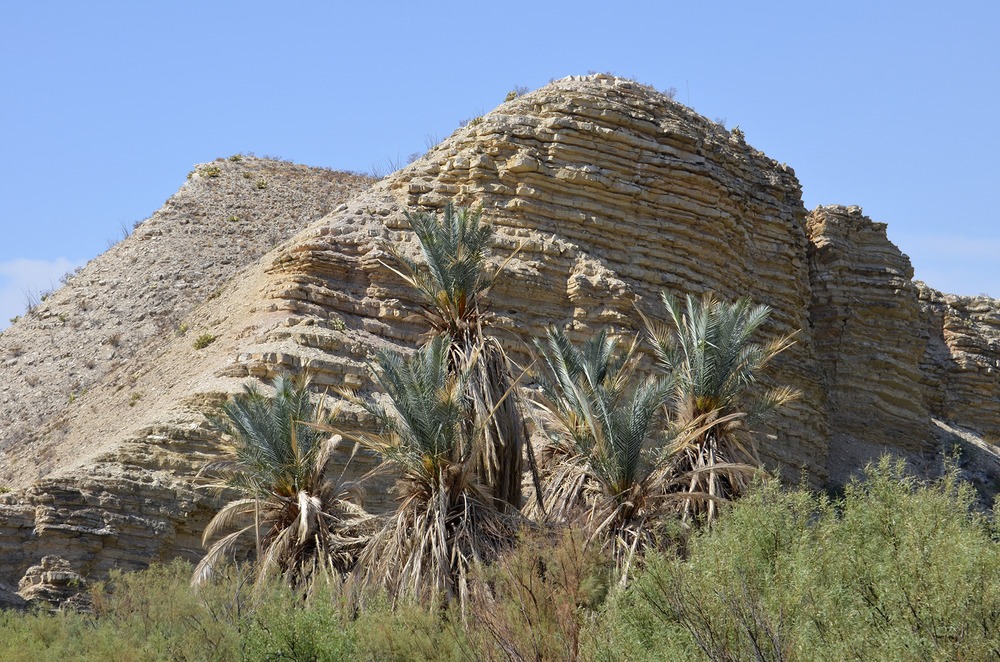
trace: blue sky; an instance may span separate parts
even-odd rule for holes
[[[0,326],[24,309],[24,292],[56,286],[61,273],[100,254],[126,225],[152,214],[181,185],[193,164],[239,152],[277,156],[312,165],[365,171],[425,149],[427,136],[447,137],[462,119],[491,110],[515,84],[537,89],[551,78],[597,70],[628,76],[662,89],[677,87],[677,99],[706,116],[741,126],[749,143],[796,169],[808,209],[820,204],[859,204],[872,219],[889,223],[889,236],[913,260],[917,277],[946,292],[1000,295],[1000,229],[991,200],[1000,182],[1000,132],[995,128],[1000,89],[1000,3],[779,2],[411,3],[247,2],[6,3],[0,23]]]

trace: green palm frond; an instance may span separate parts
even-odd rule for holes
[[[434,214],[404,212],[420,243],[424,267],[408,258],[391,245],[387,247],[399,267],[397,272],[418,292],[423,313],[436,333],[447,333],[455,337],[472,332],[484,310],[484,301],[500,270],[490,273],[486,269],[495,230],[491,224],[482,221],[482,208],[474,209],[458,208],[448,201],[442,218]]]
[[[671,458],[661,450],[670,441],[661,434],[663,407],[672,389],[672,380],[650,376],[641,379],[636,376],[636,343],[626,344],[602,331],[588,338],[580,348],[575,347],[561,330],[549,328],[544,341],[535,344],[545,371],[536,377],[541,389],[534,399],[543,415],[542,425],[550,438],[541,455],[545,477],[542,515],[559,520],[579,518],[592,539],[599,539],[612,548],[621,568],[625,570],[635,553],[650,544],[665,501],[667,475],[664,470]]]
[[[774,409],[796,397],[796,392],[788,388],[761,391],[757,386],[758,377],[776,355],[792,344],[792,335],[764,344],[754,341],[753,337],[769,317],[770,309],[764,305],[753,305],[748,297],[730,304],[724,303],[707,294],[699,300],[688,294],[683,308],[676,298],[663,292],[662,298],[667,310],[669,324],[660,324],[643,315],[659,367],[677,378],[671,405],[675,443],[670,448],[675,473],[686,477],[685,492],[709,495],[709,500],[688,500],[685,504],[685,516],[705,515],[709,522],[716,516],[718,502],[741,494],[749,484],[748,476],[760,463],[751,425],[762,423]],[[703,430],[697,434],[680,434],[696,428]]]
[[[449,371],[468,373],[470,377],[465,382],[467,424],[484,432],[476,467],[480,480],[488,486],[498,504],[515,511],[521,504],[522,453],[527,439],[527,432],[515,390],[511,363],[500,342],[483,332],[491,319],[487,312],[487,295],[501,272],[516,254],[516,250],[494,271],[487,268],[495,231],[492,225],[482,220],[482,209],[457,208],[449,201],[442,216],[424,213],[405,213],[421,245],[422,265],[408,258],[392,245],[386,246],[396,263],[392,269],[417,291],[422,316],[430,325],[432,334],[446,334],[451,338]]]
[[[258,542],[256,564],[257,586],[276,574],[283,574],[291,584],[307,583],[320,563],[332,564],[331,570],[346,571],[364,540],[363,530],[370,516],[351,500],[358,483],[343,480],[343,471],[336,481],[325,474],[328,461],[342,439],[337,436],[331,438],[321,428],[327,417],[323,403],[313,405],[306,380],[280,375],[274,382],[274,396],[265,394],[256,384],[245,385],[243,393],[222,405],[222,415],[209,418],[214,427],[224,433],[231,445],[229,457],[206,465],[198,475],[214,477],[213,487],[240,495],[221,509],[205,529],[203,542],[209,548],[192,581],[198,583],[209,580],[214,570],[237,545],[242,536],[252,532]],[[235,526],[243,527],[209,544],[211,540]]]
[[[469,572],[476,563],[493,558],[513,542],[519,522],[514,514],[501,512],[487,489],[477,481],[476,468],[484,430],[468,425],[466,390],[476,363],[457,371],[450,367],[452,342],[447,335],[438,335],[408,358],[389,352],[378,353],[370,366],[376,380],[384,391],[391,406],[382,406],[374,396],[345,395],[377,419],[378,432],[344,432],[360,444],[382,454],[385,463],[401,475],[396,487],[400,505],[369,542],[359,559],[356,576],[359,583],[385,588],[394,599],[408,596],[453,599],[465,603],[469,587]]]

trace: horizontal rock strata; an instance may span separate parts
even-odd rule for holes
[[[840,447],[860,437],[878,453],[883,447],[918,453],[929,451],[930,414],[924,404],[920,361],[929,338],[920,321],[922,316],[910,261],[886,237],[886,224],[872,222],[858,207],[831,206],[814,209],[807,221],[810,238],[809,254],[812,297],[810,316],[815,350],[823,367],[830,426],[837,436],[831,449],[831,463],[846,464]]]
[[[935,417],[981,433],[991,443],[1000,444],[1000,301],[983,296],[959,296],[942,293],[918,282],[920,303],[930,338],[921,362],[925,400]]]
[[[790,385],[800,391],[799,400],[781,411],[760,448],[768,465],[817,485],[842,477],[866,457],[854,447],[928,453],[931,415],[997,433],[998,308],[996,302],[949,297],[913,283],[909,261],[857,207],[825,207],[806,214],[793,171],[748,146],[741,137],[644,86],[605,75],[565,79],[508,102],[448,138],[423,158],[371,187],[357,179],[293,172],[252,160],[201,166],[178,195],[122,245],[116,262],[95,261],[26,323],[0,336],[0,349],[31,346],[38,333],[65,334],[59,314],[78,297],[123,317],[129,344],[120,357],[103,326],[59,349],[55,359],[39,349],[31,362],[55,360],[77,367],[81,353],[93,349],[114,355],[43,436],[1,428],[7,482],[18,489],[0,496],[0,598],[9,599],[21,579],[48,592],[43,557],[84,577],[180,556],[195,559],[202,554],[200,534],[220,500],[195,484],[194,475],[221,447],[204,416],[248,381],[267,381],[283,370],[308,371],[317,392],[342,387],[374,392],[365,361],[377,349],[411,350],[424,329],[410,318],[417,308],[412,291],[386,266],[389,245],[414,256],[418,250],[404,212],[440,210],[447,201],[480,206],[498,229],[494,263],[518,249],[491,294],[496,334],[516,358],[527,361],[526,347],[554,324],[580,340],[605,325],[625,335],[640,332],[639,311],[662,318],[661,290],[680,295],[713,291],[726,300],[746,295],[774,309],[763,335],[771,339],[795,332],[796,344],[779,356],[762,386]],[[171,237],[189,241],[198,287],[185,280],[151,248]],[[24,350],[6,374],[15,387],[5,404],[16,426],[31,389]],[[138,291],[184,292],[142,318],[128,310]],[[254,208],[259,218],[288,219],[281,232],[301,231],[292,238],[261,236],[259,223],[242,225]],[[389,508],[393,495],[386,483],[372,486],[364,503],[374,510]],[[340,402],[342,426],[364,428],[371,423],[359,410]],[[239,206],[262,192],[285,192],[269,207]],[[371,469],[378,458],[361,455],[349,475]],[[328,177],[332,189],[308,193],[316,177]],[[30,453],[16,452],[17,440],[28,438]],[[192,345],[200,335],[212,340],[203,350]]]

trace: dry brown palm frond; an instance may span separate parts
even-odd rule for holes
[[[415,599],[428,600],[433,604],[455,601],[464,606],[474,586],[470,576],[477,565],[495,560],[503,550],[510,549],[517,535],[521,520],[515,515],[499,511],[492,505],[490,496],[469,486],[458,492],[457,500],[451,499],[449,493],[455,491],[442,485],[428,499],[425,494],[404,499],[400,507],[373,538],[359,559],[356,581],[362,586],[384,589],[395,600]]]
[[[453,346],[452,359],[456,370],[469,372],[470,376],[467,386],[467,399],[471,414],[466,424],[472,429],[482,430],[476,467],[480,482],[488,487],[499,508],[519,509],[522,501],[523,450],[528,442],[526,426],[522,414],[523,409],[518,400],[517,384],[521,377],[512,377],[512,363],[498,340],[492,337],[481,337],[481,341],[474,347]]]

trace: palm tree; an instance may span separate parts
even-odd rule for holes
[[[431,335],[447,334],[451,341],[449,367],[452,374],[467,373],[467,425],[483,432],[484,438],[476,463],[479,476],[498,503],[519,509],[521,504],[522,448],[531,453],[524,421],[514,393],[511,364],[499,340],[483,332],[490,322],[486,301],[491,288],[513,254],[497,270],[490,272],[486,267],[495,230],[492,225],[482,221],[482,209],[457,208],[449,201],[441,218],[434,214],[406,212],[406,217],[420,242],[423,266],[405,256],[392,246],[388,248],[400,269],[394,271],[416,290],[419,296],[420,316],[430,325]]]
[[[514,515],[499,511],[487,488],[478,481],[476,468],[483,437],[482,430],[468,427],[466,390],[475,362],[456,372],[451,366],[452,344],[447,335],[437,336],[407,359],[387,350],[376,354],[371,370],[392,406],[386,408],[373,396],[347,395],[375,419],[377,432],[345,432],[364,447],[382,454],[386,467],[401,476],[397,482],[399,505],[360,555],[357,570],[363,584],[385,588],[393,598],[430,597],[433,601],[458,599],[463,605],[469,593],[469,570],[478,563],[491,560],[512,544],[519,523]]]
[[[543,427],[550,436],[540,461],[545,477],[545,515],[560,522],[580,517],[589,536],[611,546],[624,580],[634,556],[655,542],[666,507],[675,488],[663,409],[672,388],[672,379],[649,376],[639,379],[636,374],[636,342],[626,345],[602,331],[587,339],[580,349],[573,346],[562,331],[549,328],[545,343],[535,341],[547,373],[536,376],[541,391],[534,398],[543,413]]]
[[[689,493],[704,493],[714,498],[707,500],[689,500],[685,506],[685,517],[703,514],[710,523],[717,514],[717,500],[729,499],[745,491],[754,468],[760,465],[752,426],[762,422],[779,406],[795,398],[797,393],[789,388],[750,391],[758,377],[774,357],[792,344],[792,336],[786,336],[765,344],[754,342],[752,337],[770,315],[770,308],[764,305],[754,306],[748,297],[729,304],[718,301],[709,292],[700,301],[689,294],[686,298],[686,313],[678,300],[664,292],[662,298],[668,312],[670,323],[666,325],[645,318],[646,328],[654,346],[657,363],[663,371],[676,377],[672,406],[674,427],[682,429],[702,428],[700,434],[683,436],[673,450],[676,459],[674,471],[688,476],[685,490]]]
[[[196,567],[192,583],[207,581],[245,535],[255,537],[257,585],[281,573],[293,586],[307,583],[319,567],[341,572],[348,570],[365,539],[361,532],[370,516],[350,498],[356,483],[342,479],[330,480],[325,474],[326,463],[342,439],[338,436],[330,438],[316,426],[327,419],[323,404],[313,406],[306,379],[281,375],[274,381],[274,396],[265,395],[255,384],[245,385],[242,393],[221,406],[223,415],[209,421],[231,441],[229,458],[206,465],[198,475],[213,475],[217,479],[213,487],[235,491],[239,497],[224,506],[204,530],[203,541],[209,551]],[[229,529],[234,529],[208,546],[209,541]]]

